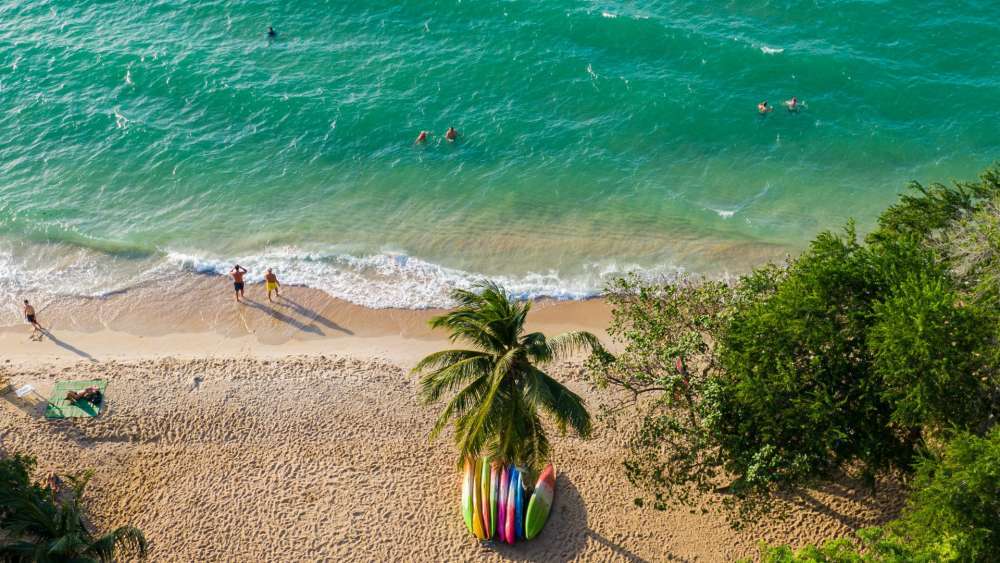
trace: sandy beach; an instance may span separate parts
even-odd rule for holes
[[[40,402],[32,405],[8,395],[0,400],[0,448],[37,455],[41,471],[95,470],[89,505],[94,522],[104,528],[132,522],[150,538],[153,561],[473,561],[726,561],[755,555],[759,539],[803,544],[847,534],[850,530],[884,521],[898,512],[900,496],[889,485],[873,499],[859,485],[845,482],[803,495],[788,519],[763,522],[738,532],[730,529],[721,513],[638,509],[621,466],[620,435],[607,435],[599,425],[593,439],[559,438],[554,441],[554,462],[559,472],[554,515],[539,539],[512,547],[482,546],[465,530],[459,511],[459,479],[449,435],[432,444],[427,438],[437,408],[420,405],[410,368],[423,354],[449,345],[443,335],[430,332],[425,320],[436,311],[376,310],[349,305],[307,288],[288,288],[284,299],[270,306],[258,285],[249,286],[250,304],[235,305],[223,279],[192,275],[98,299],[68,299],[40,306],[40,321],[53,332],[42,342],[30,342],[26,325],[12,325],[0,331],[1,366],[15,385],[33,384],[44,397],[57,380],[107,378],[107,410],[96,420],[45,421]],[[553,333],[577,327],[603,334],[610,312],[602,301],[539,304],[531,317],[531,328]],[[585,397],[592,411],[613,395],[592,390],[579,363],[553,365],[551,372]]]

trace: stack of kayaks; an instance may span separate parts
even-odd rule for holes
[[[486,458],[476,459],[469,458],[465,461],[462,497],[462,511],[467,529],[480,540],[494,540],[511,544],[538,536],[545,524],[551,510],[555,489],[555,470],[551,464],[547,465],[540,475],[533,489],[529,491],[528,486],[530,477],[525,469]]]

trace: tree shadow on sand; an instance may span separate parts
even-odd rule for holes
[[[354,335],[353,331],[339,325],[330,320],[315,310],[310,309],[281,294],[273,304],[283,306],[291,309],[297,314],[301,316],[306,317],[315,322],[320,324],[329,329],[343,332],[349,335]]]
[[[587,555],[602,559],[628,561],[640,563],[648,561],[591,529],[588,523],[586,506],[577,488],[566,475],[560,474],[557,478],[556,494],[552,512],[548,522],[539,536],[532,540],[512,545],[497,543],[489,543],[489,548],[509,561],[524,562],[545,562],[574,560],[583,552],[589,541],[600,546]]]
[[[881,484],[881,489],[877,495],[858,479],[840,474],[835,480],[813,489],[805,489],[797,490],[786,496],[794,506],[815,512],[838,522],[851,530],[855,530],[866,527],[882,525],[898,516],[902,509],[903,490],[899,482],[889,481]]]

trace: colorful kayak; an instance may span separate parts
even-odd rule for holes
[[[485,533],[482,525],[481,508],[481,489],[480,485],[481,475],[482,460],[476,460],[473,470],[472,497],[472,530],[477,539],[481,540],[485,539]]]
[[[481,462],[480,471],[480,497],[481,499],[480,510],[484,535],[484,539],[492,539],[492,534],[490,498],[490,475],[491,465],[489,457],[484,457]]]
[[[516,540],[522,540],[525,538],[524,533],[524,514],[526,497],[527,493],[526,486],[526,473],[524,469],[518,467],[517,485],[515,488],[515,524]]]
[[[470,533],[475,533],[473,525],[473,517],[474,513],[473,504],[473,490],[475,486],[475,463],[472,458],[466,457],[464,465],[464,475],[463,479],[461,504],[462,512],[465,524]]]
[[[495,461],[491,464],[490,479],[490,527],[491,537],[497,538],[498,520],[498,503],[499,497],[500,475],[504,466],[499,462]]]
[[[508,491],[506,502],[506,520],[504,521],[505,535],[505,541],[509,544],[513,545],[516,540],[516,503],[518,483],[518,470],[512,466],[509,468]]]
[[[542,530],[550,514],[555,491],[556,476],[553,464],[548,464],[540,475],[525,512],[524,531],[525,538],[529,540],[535,538]]]
[[[510,468],[507,466],[501,466],[500,473],[501,474],[498,494],[497,507],[497,537],[501,542],[505,542],[507,537],[506,532],[506,528],[507,502],[510,478]]]

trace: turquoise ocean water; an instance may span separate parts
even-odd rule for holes
[[[250,1],[160,2],[0,1],[0,295],[101,294],[183,272],[225,272],[234,260],[255,270],[272,265],[286,282],[306,284],[370,307],[417,307],[442,304],[447,289],[483,275],[499,278],[518,294],[581,297],[598,292],[607,277],[626,270],[723,274],[799,250],[818,231],[854,217],[864,229],[909,180],[968,179],[1000,156],[1000,4],[994,0],[804,1],[390,1],[270,2]],[[765,98],[775,105],[794,95],[807,104],[803,112],[756,115],[755,104]],[[458,144],[443,143],[443,131],[452,124],[462,133]],[[412,144],[423,128],[432,133],[425,147]],[[266,39],[268,24],[279,31],[276,41]]]

